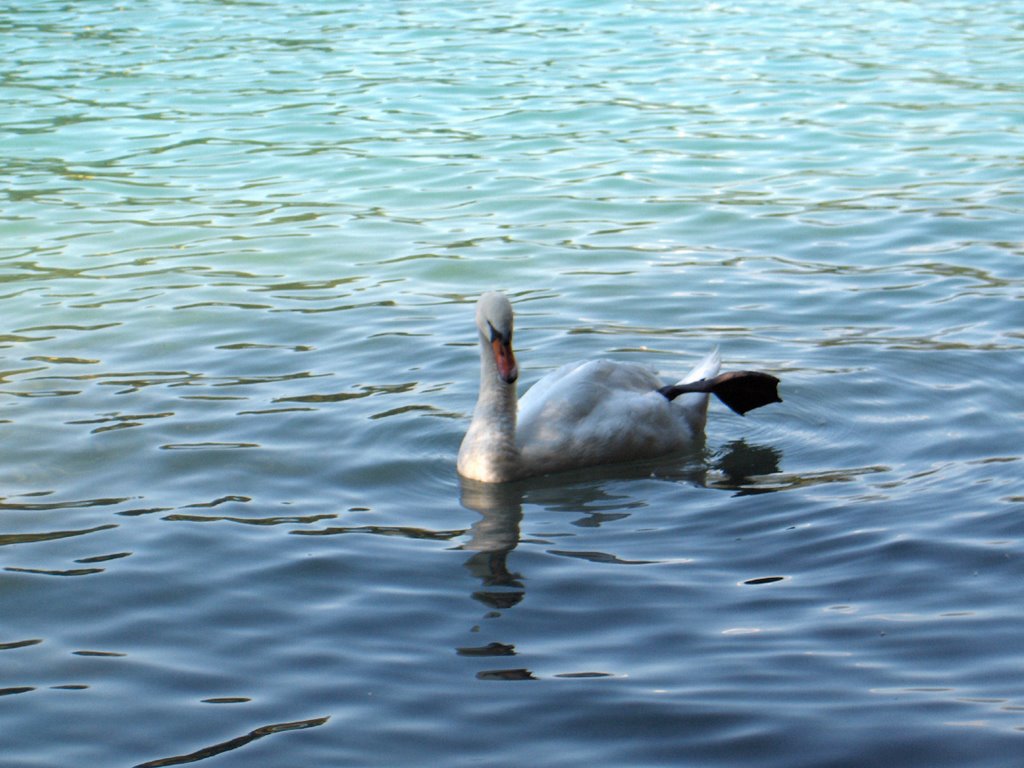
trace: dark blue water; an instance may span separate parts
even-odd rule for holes
[[[1020,393],[1024,102],[1020,3],[696,4],[633,2],[536,4],[147,2],[89,6],[43,1],[10,3],[0,15],[0,686],[0,766],[210,766],[1007,766],[1018,762],[1024,738],[1022,397]],[[759,368],[781,376],[784,403],[740,417],[713,405],[704,447],[656,462],[489,487],[458,481],[454,458],[476,396],[475,297],[494,287],[513,297],[523,384],[571,359],[604,356],[653,364],[670,379],[718,344],[728,368]]]

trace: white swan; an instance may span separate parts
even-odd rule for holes
[[[545,376],[516,401],[517,365],[512,348],[513,310],[506,296],[496,292],[483,293],[475,307],[481,359],[480,392],[471,423],[458,452],[457,470],[464,478],[496,484],[525,477],[602,464],[655,457],[687,448],[703,433],[710,391],[739,414],[772,402],[781,402],[776,387],[779,379],[764,373],[745,371],[719,374],[720,358],[716,348],[678,384],[665,386],[647,367],[605,360],[570,363]]]

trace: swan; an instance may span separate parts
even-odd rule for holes
[[[721,361],[716,347],[682,381],[666,386],[648,367],[603,359],[566,364],[540,379],[516,402],[518,367],[512,347],[514,309],[501,292],[482,293],[475,308],[480,350],[480,391],[473,415],[458,454],[457,470],[464,478],[489,483],[502,483],[537,475],[631,460],[652,458],[687,448],[702,436],[706,421],[708,393],[713,393],[739,414],[780,400],[777,391],[778,378],[765,373],[750,371],[719,373]]]

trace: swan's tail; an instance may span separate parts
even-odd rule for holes
[[[676,384],[663,387],[658,391],[672,402],[682,395],[687,395],[686,401],[687,407],[706,412],[707,393],[714,393],[726,406],[743,416],[747,411],[777,402],[782,402],[777,390],[779,379],[769,374],[756,371],[732,371],[720,374],[720,352],[716,348],[682,380]]]
[[[721,355],[718,347],[716,346],[681,380],[676,384],[685,384],[713,377],[719,373],[721,366]]]
[[[716,346],[701,360],[694,367],[687,375],[676,384],[664,388],[660,391],[671,401],[684,409],[685,417],[691,430],[695,435],[702,433],[705,427],[707,416],[709,396],[707,392],[693,391],[683,395],[686,390],[676,392],[675,388],[680,387],[711,378],[717,375],[721,366],[720,349]]]

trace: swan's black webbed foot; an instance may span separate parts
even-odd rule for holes
[[[778,378],[766,373],[755,371],[730,371],[714,377],[693,382],[662,387],[657,391],[671,401],[683,393],[713,393],[728,407],[741,415],[751,410],[776,402],[782,402],[777,390]]]

